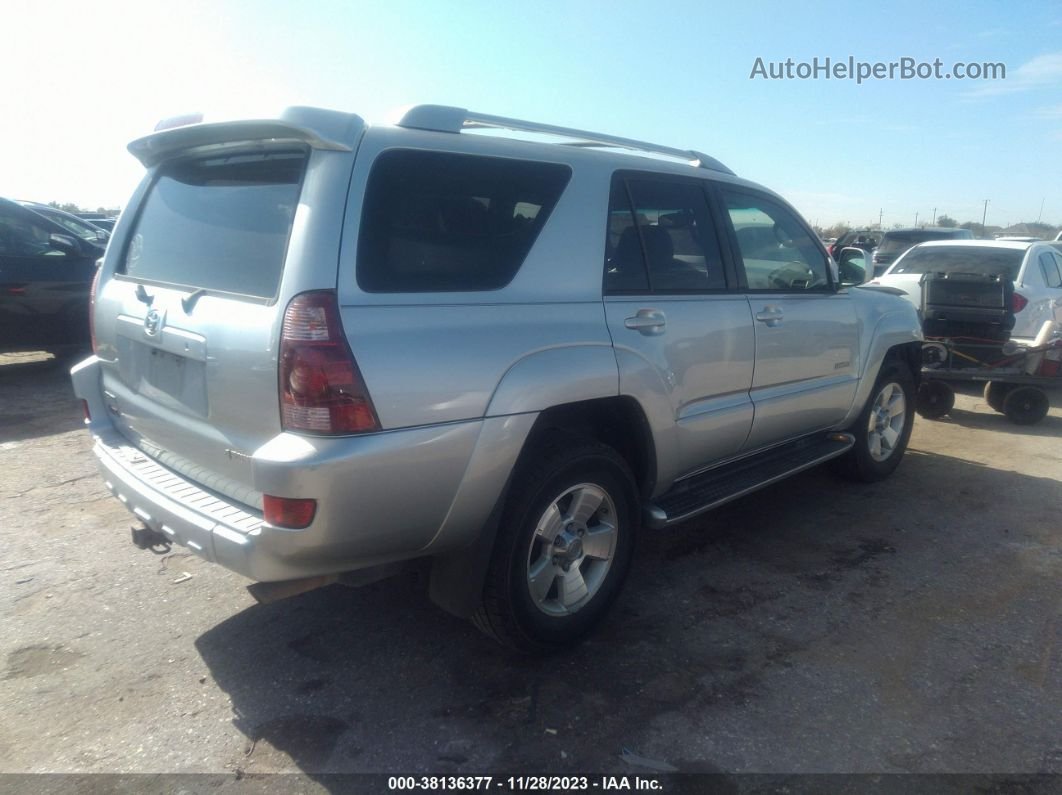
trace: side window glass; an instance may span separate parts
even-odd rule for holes
[[[64,252],[51,244],[49,228],[33,223],[18,215],[3,213],[0,217],[0,254],[23,257],[42,256],[65,256]]]
[[[604,288],[606,292],[648,292],[649,287],[640,239],[624,182],[615,178],[611,191],[608,215]]]
[[[366,292],[440,292],[496,290],[506,286],[514,278],[569,181],[571,170],[565,165],[473,155],[413,150],[390,150],[381,154],[373,165],[366,190],[358,248],[357,280]]]
[[[695,292],[726,289],[726,283],[720,249],[702,187],[695,183],[633,179],[628,181],[639,233],[648,267],[650,285],[654,292]]]
[[[1062,276],[1060,276],[1059,268],[1057,263],[1058,257],[1048,252],[1041,254],[1039,258],[1042,272],[1045,282],[1048,287],[1057,288],[1062,287]]]
[[[767,198],[734,191],[724,191],[729,216],[734,229],[750,290],[796,291],[821,290],[829,286],[827,263],[824,257],[804,227],[790,211]]]

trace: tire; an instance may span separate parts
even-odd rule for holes
[[[636,485],[627,465],[615,450],[595,441],[569,436],[556,436],[535,450],[528,461],[518,469],[500,523],[479,609],[472,617],[475,625],[507,648],[527,653],[544,653],[576,644],[594,628],[617,597],[630,564],[640,513]],[[573,508],[579,502],[586,507],[580,512]]]
[[[915,389],[909,370],[901,363],[887,363],[877,379],[867,402],[855,423],[848,431],[855,437],[855,444],[849,452],[837,460],[835,471],[850,479],[865,482],[873,482],[889,477],[900,463],[909,441],[914,421]]]
[[[927,419],[938,419],[946,415],[954,408],[955,398],[954,390],[947,384],[941,381],[930,380],[921,384],[918,390],[916,402],[916,409],[918,414]]]
[[[1031,386],[1015,386],[1006,396],[1003,402],[1003,412],[1010,421],[1018,425],[1031,425],[1039,422],[1047,415],[1050,405],[1049,397],[1042,388]]]
[[[1015,385],[1001,382],[990,381],[985,384],[983,396],[986,402],[994,411],[1003,413],[1004,409],[1003,406],[1006,398],[1010,391],[1014,389]]]

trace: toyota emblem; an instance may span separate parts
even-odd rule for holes
[[[163,324],[163,318],[161,314],[158,310],[153,308],[149,310],[144,319],[144,329],[147,336],[154,337],[158,335]]]

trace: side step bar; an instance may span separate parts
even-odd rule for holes
[[[672,489],[652,502],[643,505],[643,522],[647,528],[659,529],[681,522],[848,452],[854,446],[855,438],[849,433],[831,433],[821,437],[809,437],[762,453],[721,468],[690,477],[676,483]]]

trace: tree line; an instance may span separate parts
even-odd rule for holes
[[[1062,227],[1039,222],[1025,222],[1005,227],[990,225],[984,226],[980,222],[968,221],[961,223],[946,214],[937,216],[934,226],[941,227],[962,228],[970,230],[975,238],[990,239],[1000,235],[1027,236],[1050,240],[1056,236]],[[839,222],[827,227],[813,227],[821,238],[837,238],[854,228],[879,229],[875,223],[866,227],[853,226],[845,222]],[[890,228],[895,229],[910,228],[905,224],[893,224]],[[921,228],[931,224],[919,224]]]
[[[74,214],[83,213],[95,213],[106,214],[116,216],[120,214],[120,208],[109,208],[101,206],[96,208],[86,207],[82,207],[72,202],[61,203],[54,201],[49,201],[48,206]]]

